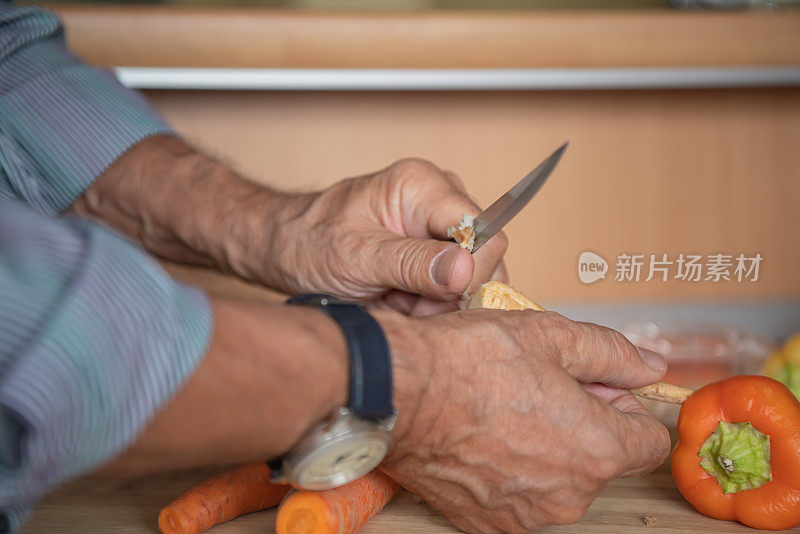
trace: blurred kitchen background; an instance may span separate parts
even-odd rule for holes
[[[773,346],[800,330],[800,10],[796,1],[648,0],[589,1],[459,0],[241,0],[175,0],[166,2],[50,3],[64,18],[72,48],[89,62],[115,68],[124,83],[141,89],[184,136],[228,161],[254,180],[290,189],[318,189],[342,178],[374,171],[404,156],[421,156],[458,173],[479,203],[486,206],[567,139],[571,145],[551,179],[529,206],[506,228],[512,242],[507,259],[514,285],[544,305],[571,317],[619,327],[641,343],[691,358],[748,361],[743,367],[725,367],[723,373],[756,371]],[[681,255],[731,255],[730,280],[680,280],[675,261]],[[269,292],[196,269],[167,266],[174,275],[218,293],[275,299]],[[608,261],[606,277],[586,285],[578,277],[578,257],[588,250]],[[643,255],[640,281],[615,279],[620,255]],[[757,275],[738,281],[733,271],[739,255],[762,258]],[[666,282],[659,273],[647,282],[650,254],[660,259],[672,260]]]

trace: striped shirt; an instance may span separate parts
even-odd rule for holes
[[[125,238],[88,221],[59,216],[110,164],[129,148],[147,136],[171,132],[168,126],[140,95],[121,86],[110,73],[85,65],[67,50],[62,29],[56,17],[43,9],[16,6],[0,0],[0,533],[17,531],[36,502],[47,490],[68,479],[97,468],[129,445],[156,411],[174,394],[201,360],[210,336],[212,318],[209,304],[203,292],[176,283],[152,259]]]

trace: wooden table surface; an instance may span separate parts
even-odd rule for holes
[[[157,532],[156,517],[159,509],[192,484],[206,477],[209,473],[194,472],[166,475],[125,482],[82,479],[69,484],[46,496],[21,534],[104,533],[152,534]],[[737,523],[713,520],[699,514],[682,499],[667,470],[665,466],[652,474],[643,477],[613,481],[593,504],[585,517],[575,525],[547,528],[540,531],[554,533],[587,533],[618,534],[642,532],[681,533],[749,533],[760,532]],[[418,503],[412,495],[404,492],[400,494],[362,530],[363,534],[395,533],[410,534],[440,534],[458,532],[449,522],[422,503]],[[268,534],[274,532],[274,509],[242,517],[213,529],[212,534]],[[648,514],[656,516],[658,525],[645,527],[640,518]]]

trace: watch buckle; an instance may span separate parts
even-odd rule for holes
[[[285,473],[283,462],[283,457],[282,457],[266,462],[269,469],[269,481],[274,484],[283,485],[288,484],[288,479]]]
[[[397,416],[397,412],[395,409],[394,412],[390,415],[378,420],[377,423],[379,429],[383,431],[390,432],[394,427],[396,423]]]

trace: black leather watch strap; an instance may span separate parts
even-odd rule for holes
[[[388,343],[384,333],[378,322],[358,303],[343,301],[331,296],[318,294],[306,294],[290,298],[286,303],[317,306],[334,319],[342,330],[349,350],[349,393],[348,406],[356,417],[376,421],[394,414],[392,398],[393,393],[391,359]]]

